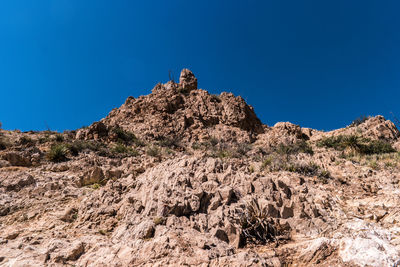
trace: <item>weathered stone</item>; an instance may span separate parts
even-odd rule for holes
[[[187,69],[183,69],[181,72],[179,80],[180,85],[186,90],[192,90],[197,89],[197,79],[191,71]]]

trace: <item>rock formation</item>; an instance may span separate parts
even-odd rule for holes
[[[63,133],[49,132],[25,132],[0,130],[0,266],[308,266],[397,266],[400,261],[399,223],[400,219],[400,156],[396,149],[399,143],[399,132],[394,124],[380,116],[370,118],[356,125],[329,132],[317,131],[286,122],[278,123],[271,127],[262,124],[251,107],[241,98],[229,93],[213,95],[197,87],[197,79],[191,71],[183,69],[178,83],[157,84],[148,96],[129,97],[122,106],[111,111],[107,117],[85,128]]]

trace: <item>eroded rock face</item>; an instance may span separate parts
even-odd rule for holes
[[[302,128],[298,125],[293,124],[289,122],[278,122],[272,127],[266,127],[265,132],[259,135],[257,139],[257,144],[265,148],[274,147],[280,144],[289,145],[294,144],[301,141],[309,140],[313,134],[313,130],[305,128]]]
[[[216,128],[222,129],[227,134],[231,131],[237,132],[235,138],[246,140],[254,139],[256,135],[263,132],[263,127],[260,121],[255,114],[253,108],[245,103],[241,97],[236,97],[230,93],[223,93],[219,96],[211,95],[206,91],[197,88],[197,80],[189,70],[183,70],[181,76],[179,85],[169,81],[167,84],[159,84],[153,89],[153,93],[147,96],[142,96],[136,99],[130,98],[119,108],[114,110],[102,121],[105,125],[112,126],[117,125],[145,138],[151,138],[174,137],[179,138],[185,141],[191,141],[214,134]]]

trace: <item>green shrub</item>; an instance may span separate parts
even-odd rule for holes
[[[239,143],[234,146],[234,156],[239,157],[246,155],[251,149],[251,145],[247,143]]]
[[[77,140],[71,143],[66,144],[67,147],[70,153],[74,156],[76,156],[82,151],[86,148],[85,142]]]
[[[191,147],[192,147],[193,150],[197,150],[201,149],[201,144],[197,142],[193,142]]]
[[[162,147],[175,148],[182,147],[182,146],[179,139],[175,137],[169,138],[165,137],[158,141],[158,145]]]
[[[116,134],[117,137],[120,142],[124,142],[128,143],[133,142],[136,137],[133,133],[126,131],[119,127],[117,127],[112,129],[112,132]]]
[[[54,162],[61,162],[66,160],[67,158],[68,151],[69,151],[67,146],[64,144],[55,144],[57,145],[53,145],[50,150],[47,154],[47,159]]]
[[[270,156],[266,158],[263,162],[261,166],[262,171],[263,170],[270,166],[271,166],[271,165],[273,162],[273,158],[274,157]]]
[[[24,145],[31,145],[35,143],[31,138],[27,136],[24,136],[19,139],[19,144]]]
[[[287,145],[282,143],[277,146],[274,150],[279,154],[284,155],[289,155],[293,154],[304,153],[308,154],[313,155],[314,152],[313,152],[312,148],[306,141],[302,140],[290,145]]]
[[[286,171],[298,173],[307,176],[315,176],[327,178],[331,177],[327,170],[324,170],[319,166],[313,162],[305,163],[301,162],[291,161],[286,157],[281,155],[276,154],[275,156],[271,155],[266,158],[263,162],[261,166],[261,170],[265,170],[274,172],[277,171]]]
[[[160,225],[161,225],[165,224],[166,220],[166,218],[164,217],[155,217],[154,216],[153,221],[155,225],[155,226]]]
[[[120,143],[116,144],[113,150],[114,152],[119,153],[126,153],[128,152],[128,148],[124,145]]]
[[[215,137],[211,137],[209,140],[210,145],[213,147],[217,145],[220,141],[216,138]]]
[[[229,151],[225,150],[219,150],[215,151],[212,155],[213,157],[224,158],[232,157]]]
[[[137,156],[139,153],[135,150],[130,147],[125,146],[124,144],[118,143],[117,143],[113,149],[112,151],[115,153],[121,154],[125,154],[129,156]]]
[[[89,186],[89,187],[95,190],[101,188],[101,184],[97,183],[95,183],[90,185]]]
[[[160,151],[158,147],[154,146],[149,147],[146,151],[146,154],[152,157],[158,157],[160,155]]]
[[[0,150],[5,150],[9,145],[9,144],[5,138],[0,137]]]
[[[365,154],[382,154],[396,152],[396,151],[392,146],[390,143],[384,141],[378,140],[373,140],[369,142],[369,144],[364,147],[362,153]]]
[[[55,141],[60,143],[64,141],[64,136],[60,134],[56,134],[58,135],[55,135],[54,139]]]
[[[51,141],[49,137],[50,136],[46,136],[44,137],[40,137],[38,140],[39,143],[42,144],[46,143],[50,141]]]
[[[391,145],[390,143],[380,140],[372,140],[354,135],[340,135],[338,136],[327,137],[322,139],[317,142],[317,146],[321,147],[332,148],[336,150],[342,151],[346,149],[350,149],[355,152],[361,154],[367,155],[372,154],[378,154],[391,153],[396,151]]]

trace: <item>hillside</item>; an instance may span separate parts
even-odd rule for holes
[[[345,128],[327,132],[301,127],[288,122],[280,122],[273,126],[263,125],[252,107],[241,98],[229,93],[213,95],[197,87],[197,79],[191,71],[183,69],[178,83],[173,81],[156,85],[150,94],[136,98],[130,97],[118,108],[114,109],[103,119],[85,128],[59,133],[48,131],[40,132],[0,131],[0,266],[255,266],[397,266],[400,262],[400,153],[400,133],[393,123],[380,116],[358,121]]]

